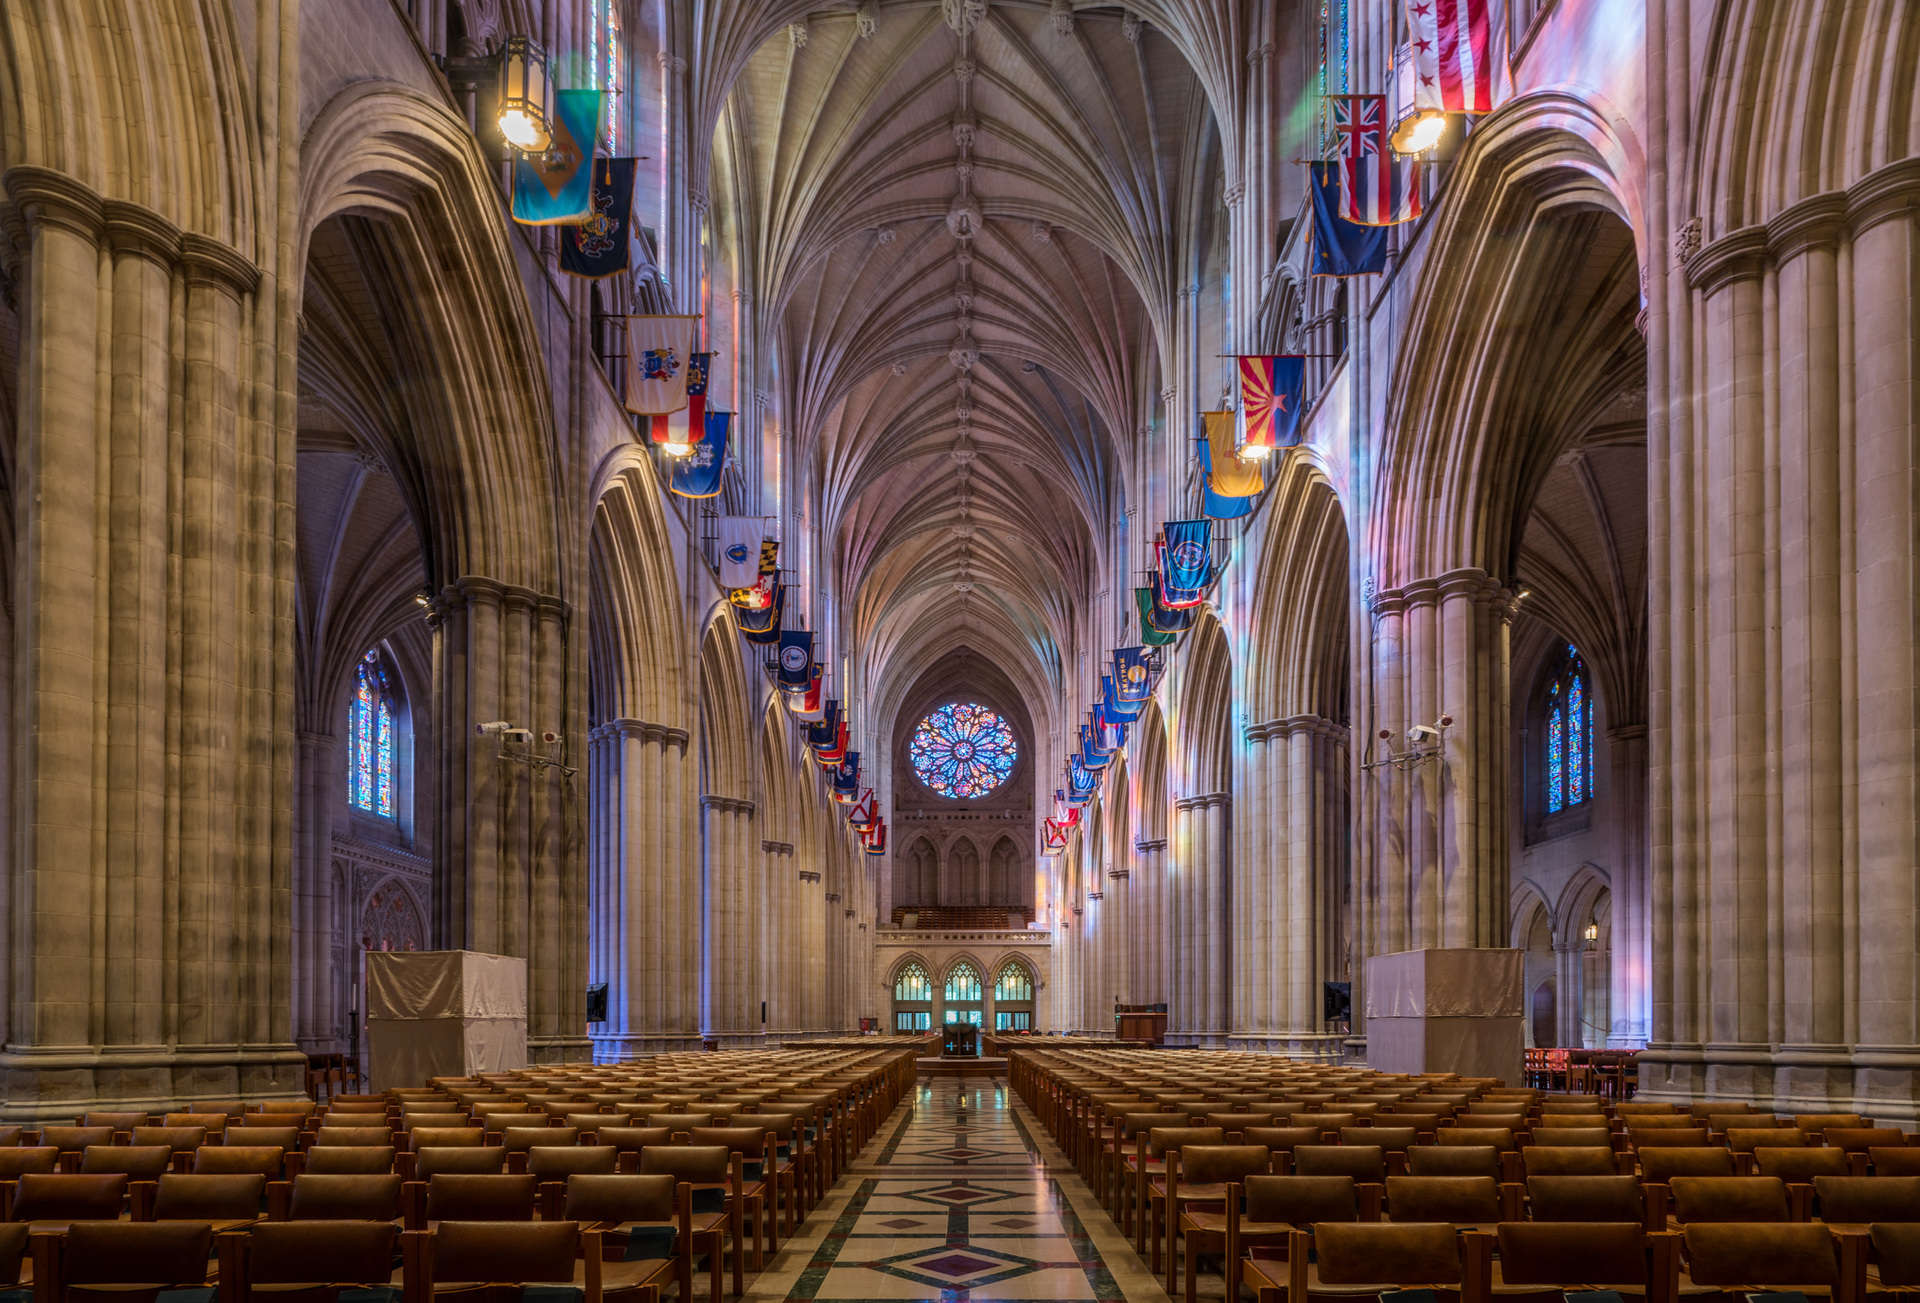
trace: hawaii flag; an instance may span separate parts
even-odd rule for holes
[[[1243,454],[1249,449],[1273,450],[1297,446],[1300,442],[1299,422],[1305,358],[1300,355],[1265,355],[1239,357],[1241,389],[1239,448]]]
[[[699,316],[629,316],[625,403],[629,412],[642,415],[662,415],[683,410],[688,404],[688,380],[699,320]],[[662,441],[656,429],[654,439]]]
[[[1415,102],[1420,107],[1433,107],[1445,112],[1482,114],[1492,111],[1489,0],[1406,0],[1416,77]]]
[[[718,522],[719,578],[721,584],[730,589],[743,589],[754,585],[758,576],[758,561],[764,521],[759,517],[745,516],[723,516]],[[737,605],[760,605],[735,600]]]
[[[1332,125],[1339,138],[1343,190],[1340,216],[1347,222],[1369,226],[1392,225],[1416,219],[1422,214],[1419,161],[1398,159],[1389,145],[1387,100],[1380,94],[1331,97]]]

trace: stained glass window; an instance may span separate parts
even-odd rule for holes
[[[980,970],[970,961],[962,960],[954,965],[948,972],[944,988],[944,1021],[949,1024],[969,1023],[975,1026],[982,1025],[983,1016],[982,1005],[983,980]]]
[[[919,780],[942,797],[959,800],[984,796],[1000,786],[1010,775],[1019,750],[1006,720],[989,708],[975,703],[950,703],[928,714],[917,724],[909,742],[909,759]]]
[[[366,652],[357,668],[349,724],[349,801],[354,807],[386,818],[394,815],[395,728],[388,677],[376,651]]]
[[[1565,647],[1555,675],[1547,692],[1543,775],[1546,812],[1552,814],[1583,803],[1591,797],[1592,750],[1592,702],[1582,659],[1571,644]]]
[[[605,124],[604,137],[608,155],[618,156],[623,135],[624,107],[625,36],[622,10],[623,0],[595,0],[593,21],[589,24],[589,50],[590,84],[609,93],[603,110]]]
[[[895,1011],[894,1024],[896,1031],[910,1033],[930,1030],[931,1022],[932,979],[926,967],[918,961],[910,961],[898,971],[894,986]]]
[[[994,983],[995,1016],[994,1024],[997,1031],[1031,1031],[1032,1025],[1034,991],[1031,971],[1023,964],[1014,960],[1007,960],[998,971]]]

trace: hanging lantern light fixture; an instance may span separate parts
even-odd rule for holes
[[[551,143],[551,116],[552,90],[548,57],[540,43],[527,35],[507,38],[499,59],[500,73],[498,126],[508,143],[523,153],[542,153]]]
[[[1429,152],[1437,145],[1446,127],[1446,115],[1434,104],[1422,104],[1418,89],[1418,77],[1412,46],[1408,44],[1397,48],[1394,60],[1394,122],[1389,138],[1390,147],[1400,155],[1415,155]]]

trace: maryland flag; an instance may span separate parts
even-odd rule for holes
[[[1298,446],[1305,357],[1300,355],[1240,356],[1241,403],[1238,447],[1244,456],[1248,450],[1267,450],[1253,453],[1257,458],[1273,450]]]

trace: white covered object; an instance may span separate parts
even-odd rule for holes
[[[374,1090],[423,1085],[433,1076],[512,1070],[527,1067],[527,971],[525,959],[469,951],[375,952],[366,953],[366,1003],[371,1085]]]
[[[1462,949],[1417,950],[1369,957],[1365,966],[1365,1023],[1368,1065],[1378,1070],[1404,1073],[1455,1072],[1465,1076],[1493,1076],[1517,1086],[1523,1076],[1523,952],[1512,949]]]

